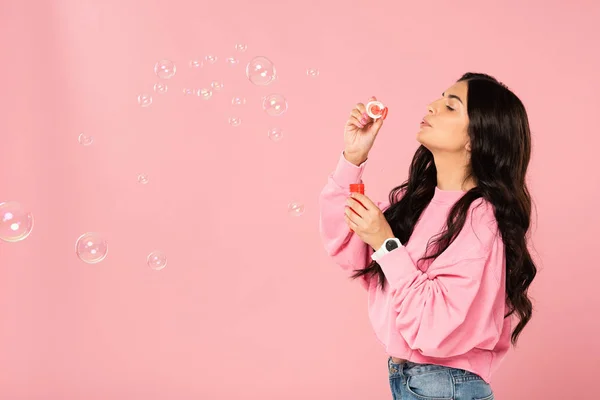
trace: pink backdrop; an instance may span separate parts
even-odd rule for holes
[[[538,219],[533,235],[540,272],[531,291],[535,301],[536,315],[491,383],[499,400],[586,398],[593,394],[600,361],[597,282],[600,277],[595,249],[600,218],[593,204],[600,204],[597,119],[599,109],[598,2],[499,2],[493,6],[477,1],[439,2],[245,1],[210,2],[107,0],[5,1],[0,2],[1,36],[0,201],[15,200],[27,206],[36,218],[32,235],[18,243],[0,243],[0,398],[9,400],[228,399],[390,399],[385,354],[371,332],[367,317],[365,292],[347,280],[325,254],[318,236],[317,196],[342,151],[342,127],[352,106],[374,94],[389,106],[390,114],[374,149],[365,176],[368,196],[380,198],[404,180],[424,107],[466,71],[488,72],[511,86],[527,105],[534,136],[534,150],[530,178]],[[88,231],[103,233],[109,242],[108,257],[99,264],[85,264],[75,256],[75,239]],[[243,72],[250,58],[266,55],[276,66],[279,79],[267,86],[253,86]],[[178,66],[165,94],[153,93],[155,62],[170,59]],[[286,96],[290,109],[280,117],[269,116],[261,109],[261,96],[276,92]],[[184,88],[205,88],[215,79],[225,86],[208,101],[181,93]],[[146,256],[155,249],[165,251],[169,264],[159,272],[146,266]],[[212,54],[218,62],[193,70],[188,62]],[[289,202],[303,203],[306,212],[298,217],[288,215]],[[266,136],[270,127],[282,128],[284,137],[276,143]],[[139,93],[154,95],[151,107],[136,104]],[[233,96],[244,96],[248,102],[238,109],[230,104]],[[81,132],[95,139],[89,147],[77,143]],[[148,174],[148,184],[137,183],[138,173]],[[239,127],[227,123],[230,116],[242,118]],[[319,77],[306,76],[307,68],[318,68]],[[225,63],[230,55],[240,60],[234,67]],[[235,44],[247,44],[246,52],[235,51]]]

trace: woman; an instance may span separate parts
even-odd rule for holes
[[[487,400],[495,398],[490,385],[492,375],[531,318],[532,306],[527,291],[537,272],[527,247],[526,235],[530,225],[531,205],[526,179],[531,147],[528,118],[522,102],[504,85],[489,75],[468,72],[429,106],[416,137],[420,144],[410,166],[408,180],[391,191],[387,204],[375,203],[363,194],[348,194],[350,183],[361,183],[368,154],[383,123],[383,119],[371,120],[361,103],[353,109],[344,131],[345,148],[334,171],[320,195],[320,233],[327,252],[352,278],[357,278],[368,292],[369,316],[376,335],[386,349],[391,389],[394,399],[421,399]],[[515,313],[520,319],[513,332],[510,317]]]

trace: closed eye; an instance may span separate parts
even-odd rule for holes
[[[453,108],[447,105],[446,104],[447,109],[451,110],[451,111],[455,110]]]

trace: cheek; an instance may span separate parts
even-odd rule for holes
[[[467,124],[466,124],[461,117],[460,119],[450,120],[444,127],[444,131],[441,135],[449,146],[454,147],[462,147],[467,142],[468,138]]]
[[[448,136],[447,141],[447,143],[448,147],[453,149],[456,150],[461,150],[465,147],[464,146],[467,141],[468,137],[467,133],[461,130],[456,130],[458,131],[454,131]]]
[[[441,149],[449,151],[459,151],[463,149],[468,138],[468,134],[462,125],[454,124],[448,124],[444,126],[440,124],[434,128],[424,129],[420,131],[417,137],[418,141],[430,149]]]

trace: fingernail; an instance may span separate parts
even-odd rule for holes
[[[360,120],[360,123],[363,125],[365,125],[367,122],[368,121],[364,118]]]
[[[364,119],[367,119],[368,115],[365,111],[362,115],[363,120]]]

